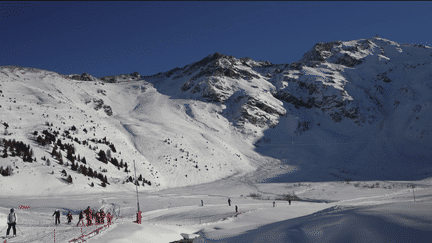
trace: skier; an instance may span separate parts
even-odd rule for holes
[[[231,206],[231,199],[229,197],[228,202],[229,206]]]
[[[273,201],[273,207],[275,207],[275,201]]]
[[[73,219],[72,215],[70,210],[69,210],[67,215],[66,216],[68,220],[68,224],[70,224],[72,219]]]
[[[59,225],[60,223],[60,211],[58,210],[56,210],[52,216],[56,215],[54,216],[56,216],[55,219],[55,225],[57,225],[57,221]]]
[[[15,238],[16,234],[16,229],[17,217],[15,213],[14,214],[14,209],[12,209],[14,208],[10,209],[10,213],[8,217],[8,227],[7,231],[6,236],[8,236],[11,228],[13,228],[13,233],[14,233],[13,235]]]
[[[100,213],[101,217],[101,223],[104,224],[104,219],[106,215],[105,214],[103,210],[101,208],[101,215]]]
[[[88,206],[88,208],[83,212],[86,214],[87,226],[90,226],[92,223],[92,209],[91,211],[90,206]]]
[[[107,217],[107,222],[109,226],[111,224],[112,214],[111,216],[110,212],[108,212]]]
[[[291,205],[291,200],[289,200],[289,205]]]
[[[237,214],[238,212],[238,208],[236,204],[235,209]]]
[[[201,200],[201,204],[203,207],[203,200]]]
[[[80,223],[81,222],[83,222],[84,225],[83,217],[84,219],[83,212],[84,211],[80,211],[79,218],[79,222],[77,223],[77,227]]]
[[[99,225],[101,221],[100,218],[100,212],[97,212],[96,215],[96,223],[95,221],[96,225]]]

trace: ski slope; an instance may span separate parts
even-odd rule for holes
[[[72,224],[67,226],[65,215],[61,216],[61,226],[55,226],[52,214],[55,208],[67,208],[74,212],[85,209],[88,205],[97,210],[113,203],[121,207],[121,217],[117,218],[110,227],[84,237],[87,242],[171,242],[182,239],[181,233],[200,235],[193,242],[270,242],[366,242],[424,242],[432,235],[432,192],[430,180],[416,182],[415,195],[417,201],[413,202],[413,190],[409,186],[411,182],[396,182],[378,185],[378,188],[370,188],[372,184],[361,182],[358,188],[356,182],[312,183],[280,184],[268,183],[260,185],[251,185],[232,178],[220,182],[149,192],[139,192],[140,208],[142,212],[142,225],[135,224],[136,195],[128,192],[109,194],[49,198],[44,197],[18,198],[1,198],[2,206],[0,217],[0,228],[5,227],[8,208],[3,206],[22,204],[36,205],[25,209],[16,208],[18,219],[18,237],[10,239],[6,242],[52,242],[55,234],[56,242],[65,242],[90,233],[98,227],[76,227],[78,215],[74,214]],[[290,206],[285,200],[273,200],[280,198],[281,192],[293,192],[301,198],[308,198],[310,201],[292,201]],[[249,193],[258,193],[262,195],[261,200],[251,198]],[[232,199],[232,205],[228,206],[228,198]],[[234,213],[236,204],[240,214]],[[204,206],[200,206],[203,199]],[[273,208],[273,201],[277,204]]]

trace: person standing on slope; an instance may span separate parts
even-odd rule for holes
[[[92,209],[91,211],[90,206],[88,206],[88,208],[83,212],[86,214],[87,226],[90,226],[92,223]]]
[[[112,216],[109,211],[107,215],[107,220],[108,226],[111,224]]]
[[[96,212],[96,215],[95,224],[98,225],[100,224],[100,212]]]
[[[100,215],[101,217],[101,223],[104,224],[104,219],[106,215],[105,214],[103,210],[101,209]]]
[[[70,224],[72,219],[73,219],[72,215],[70,210],[69,210],[67,215],[66,216],[68,220],[68,224]]]
[[[231,206],[231,199],[229,197],[228,202],[229,206]]]
[[[57,225],[57,221],[59,225],[60,223],[60,211],[58,210],[56,210],[52,216],[56,215],[54,216],[56,216],[55,219],[55,225]]]
[[[14,209],[12,209],[14,208],[10,209],[10,214],[8,216],[8,227],[7,231],[6,236],[8,236],[11,228],[13,228],[13,235],[15,238],[16,234],[16,229],[17,217],[15,213],[14,214]]]
[[[238,212],[238,208],[236,204],[235,209],[237,214]]]
[[[83,217],[84,219],[83,212],[84,211],[80,211],[79,218],[79,222],[78,220],[77,227],[80,223],[81,221],[84,225]]]

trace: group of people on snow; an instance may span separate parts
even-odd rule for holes
[[[228,205],[231,206],[231,200],[232,199],[228,198]],[[238,207],[239,206],[235,205],[235,210],[237,214],[238,212]],[[203,204],[203,200],[201,200],[201,206],[205,206]],[[273,201],[273,207],[275,207],[275,201]],[[289,201],[289,205],[291,205],[291,200],[287,200]]]
[[[85,225],[84,220],[85,217],[87,221],[87,226],[89,226],[93,225],[92,221],[95,219],[94,225],[104,224],[105,222],[105,216],[107,219],[107,223],[110,225],[113,217],[109,211],[107,215],[102,209],[98,211],[92,211],[89,205],[86,210],[82,211],[80,211],[79,216],[79,220],[77,224],[78,227],[81,222],[84,226]],[[55,225],[60,224],[60,211],[56,210],[53,215],[53,216],[57,216],[55,218]],[[69,225],[73,219],[71,211],[69,210],[66,216],[67,220]]]
[[[79,219],[79,221],[77,225],[77,227],[82,220],[83,225],[84,223],[84,217],[86,218],[87,222],[86,226],[90,226],[93,224],[91,220],[95,219],[95,225],[104,224],[105,222],[105,216],[107,219],[107,223],[110,225],[112,221],[113,216],[109,211],[107,215],[102,209],[98,211],[92,211],[89,205],[86,210],[80,212]],[[84,215],[85,213],[85,217]]]

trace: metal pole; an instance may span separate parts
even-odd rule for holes
[[[415,203],[415,199],[414,190],[415,186],[413,185],[412,184],[413,193],[414,201]]]
[[[23,234],[22,232],[17,225],[16,226],[23,236]]]
[[[133,160],[134,162],[135,179],[136,190],[137,196],[137,206],[138,210],[137,212],[141,211],[140,210],[139,203],[138,194],[138,190],[136,182],[137,183],[136,171],[135,160]]]

